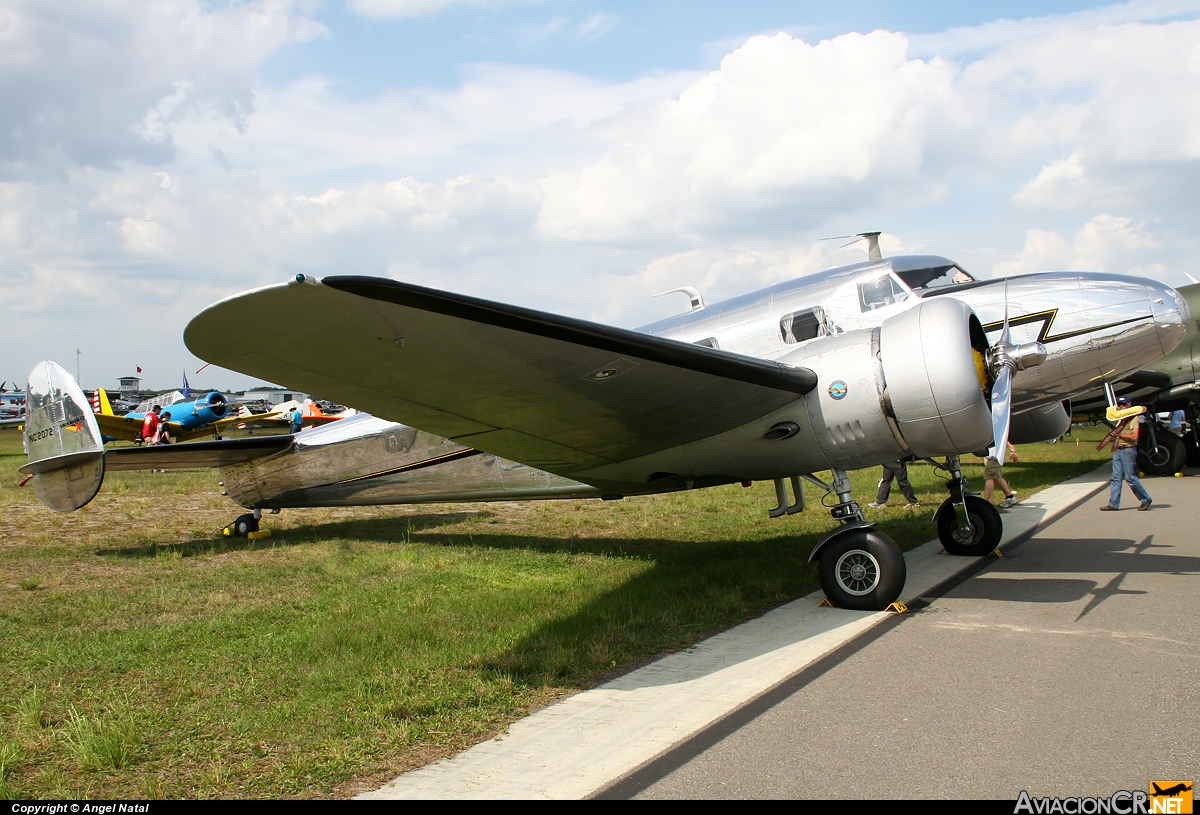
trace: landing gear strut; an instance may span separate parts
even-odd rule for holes
[[[991,503],[969,492],[967,481],[962,474],[958,456],[949,456],[944,467],[936,462],[932,462],[937,468],[947,470],[951,476],[947,484],[950,496],[937,510],[934,517],[939,539],[946,551],[951,554],[977,557],[987,555],[997,548],[1003,533],[1003,522],[1000,514]]]
[[[850,481],[845,470],[833,469],[833,485],[827,485],[809,475],[802,476],[825,490],[827,494],[836,494],[839,502],[831,507],[831,515],[843,525],[828,535],[814,547],[808,562],[817,561],[820,584],[829,601],[836,607],[859,610],[884,610],[898,599],[906,579],[906,565],[901,551],[891,538],[875,529],[873,523],[865,521],[861,507],[852,498]]]

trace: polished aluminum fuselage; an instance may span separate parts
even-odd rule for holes
[[[596,488],[514,462],[507,461],[427,433],[363,413],[319,428],[307,429],[296,435],[292,446],[275,455],[222,469],[226,492],[232,500],[248,508],[260,507],[349,506],[450,501],[484,501],[553,498],[595,497],[601,494]]]
[[[686,342],[698,342],[741,354],[805,365],[805,345],[828,349],[832,337],[861,329],[872,329],[932,298],[957,298],[972,308],[994,343],[1007,312],[1013,343],[1041,341],[1049,352],[1045,364],[1018,373],[1013,382],[1013,408],[1017,413],[1064,400],[1141,369],[1173,350],[1183,337],[1190,314],[1182,298],[1171,288],[1146,278],[1078,272],[1049,273],[931,288],[910,288],[887,260],[835,269],[783,283],[642,327],[641,331]],[[602,489],[483,453],[445,439],[365,414],[299,434],[291,448],[265,459],[222,469],[228,495],[242,506],[263,508],[582,497],[600,497]],[[818,415],[835,408],[850,409],[853,399],[833,405],[820,389],[807,398],[814,437],[804,458],[850,469],[869,463],[870,437],[856,440],[863,451],[853,452],[854,439],[821,441],[821,431],[837,432],[839,419]],[[707,455],[709,470],[721,473],[720,462],[735,460],[743,444],[732,437],[682,454],[692,465]],[[789,318],[815,309],[814,335],[800,340],[788,335]],[[924,378],[937,363],[926,354],[890,363],[892,373],[907,365]],[[760,474],[750,462],[737,465],[742,478],[765,478],[772,463],[765,460]],[[694,482],[666,480],[641,492],[678,490],[692,486]],[[684,464],[666,462],[650,468],[683,472]],[[595,474],[597,483],[619,478],[615,472]],[[908,454],[904,449],[888,450],[885,459]]]
[[[1182,341],[1189,317],[1186,303],[1173,288],[1147,278],[1084,272],[1045,273],[924,290],[911,290],[891,268],[891,257],[879,262],[837,268],[749,293],[703,309],[643,326],[639,330],[692,343],[714,339],[725,350],[773,359],[795,351],[799,345],[786,343],[779,323],[786,316],[818,305],[823,310],[828,333],[839,333],[874,326],[930,297],[956,297],[972,307],[993,342],[999,335],[1006,304],[1014,344],[1041,340],[1049,353],[1046,363],[1018,373],[1013,383],[1013,410],[1017,413],[1087,392],[1105,379],[1115,380],[1148,366],[1173,350]],[[865,309],[860,293],[860,284],[887,276],[898,293],[891,302]]]

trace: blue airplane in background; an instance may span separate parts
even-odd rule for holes
[[[242,412],[220,392],[213,391],[200,398],[188,401],[180,401],[162,408],[162,416],[170,415],[167,424],[170,438],[176,442],[188,441],[204,437],[219,439],[224,435],[223,431],[233,426],[240,430],[265,429],[289,429],[292,423],[287,414],[280,412],[249,414]],[[122,416],[115,415],[105,389],[99,388],[93,399],[93,408],[105,442],[119,440],[142,442],[142,424],[146,413],[133,411]],[[337,418],[323,415],[318,411],[303,416],[303,426],[321,425]],[[186,397],[191,396],[191,389],[184,371],[181,393]]]
[[[162,415],[171,414],[167,424],[170,436],[174,441],[186,441],[201,437],[221,437],[221,429],[242,419],[223,394],[213,391],[198,399],[189,401],[181,401],[163,408]],[[115,415],[105,389],[97,389],[92,406],[105,441],[122,440],[139,442],[143,440],[141,434],[143,420],[146,414],[142,412],[133,412],[120,416]]]

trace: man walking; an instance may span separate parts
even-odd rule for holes
[[[1152,500],[1137,476],[1136,452],[1139,435],[1139,420],[1136,415],[1128,419],[1129,424],[1121,429],[1114,443],[1111,486],[1108,504],[1100,507],[1100,511],[1115,511],[1119,509],[1123,481],[1127,481],[1135,495],[1140,501],[1139,511],[1145,511],[1151,506]],[[1125,395],[1117,399],[1117,409],[1125,409],[1131,406],[1131,399]]]
[[[1016,493],[1002,476],[1002,457],[996,453],[996,449],[992,447],[985,462],[984,476],[985,480],[984,500],[990,502],[992,493],[997,485],[1001,488],[1005,497],[1002,507],[1009,508],[1017,505]],[[1018,460],[1018,454],[1015,448],[1011,443],[1007,443],[1008,457],[1015,464]]]
[[[884,472],[883,477],[879,483],[876,501],[869,503],[869,507],[877,509],[886,505],[890,491],[892,480],[896,481],[902,493],[907,499],[909,509],[918,506],[918,500],[908,479],[905,461],[897,461],[883,463]]]

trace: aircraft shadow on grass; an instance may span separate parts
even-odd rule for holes
[[[95,550],[95,555],[135,558],[151,558],[163,553],[179,553],[184,556],[232,551],[250,551],[308,544],[323,540],[348,536],[356,539],[400,543],[423,530],[456,524],[475,518],[488,518],[495,514],[487,510],[414,515],[403,518],[349,520],[287,529],[275,536],[253,540],[246,538],[222,535],[168,544],[144,543]],[[389,523],[392,529],[383,529]]]
[[[482,656],[485,665],[510,676],[514,682],[588,688],[611,667],[614,687],[630,689],[680,683],[763,656],[860,617],[862,613],[831,609],[811,626],[777,626],[739,647],[733,656],[718,665],[701,659],[658,675],[649,670],[617,677],[616,666],[637,665],[659,657],[665,659],[729,625],[731,607],[743,607],[748,620],[816,588],[814,567],[803,562],[820,535],[780,536],[751,543],[727,540],[696,542],[660,539],[535,537],[474,530],[451,534],[441,528],[492,514],[486,511],[341,521],[289,530],[278,537],[258,540],[227,538],[180,543],[165,547],[130,547],[98,553],[150,558],[160,551],[179,551],[182,555],[296,545],[343,537],[386,544],[420,543],[425,545],[637,558],[653,564],[648,569],[586,603],[576,611],[547,622],[503,652]],[[997,561],[990,569],[993,579],[970,580],[953,590],[951,596],[989,600],[1073,604],[1091,595],[1081,617],[1115,594],[1142,594],[1119,586],[1129,573],[1200,574],[1200,558],[1145,552],[1169,547],[1153,544],[1153,535],[1139,541],[1127,539],[1038,539],[1039,550],[1022,550],[1022,556]],[[1034,575],[1063,571],[1078,572],[1082,556],[1091,571],[1118,574],[1104,586],[1093,580],[1070,578],[1039,578]]]
[[[596,674],[653,658],[688,646],[730,624],[730,608],[746,608],[744,619],[750,619],[805,592],[817,589],[815,567],[804,562],[821,534],[783,535],[761,541],[691,541],[625,538],[571,538],[470,531],[449,534],[442,528],[473,518],[489,518],[493,513],[482,511],[334,522],[286,530],[277,537],[254,540],[227,537],[199,540],[161,546],[132,546],[96,552],[120,557],[151,558],[162,552],[178,552],[184,556],[298,545],[339,538],[393,545],[416,543],[423,545],[633,558],[652,563],[649,568],[569,614],[544,624],[504,652],[482,655],[484,664],[524,684],[555,684],[562,687],[588,687],[595,683]],[[785,631],[747,645],[736,656],[739,663],[804,640],[804,632]],[[830,610],[830,618],[843,622],[861,616],[856,612]],[[659,684],[652,679],[639,681],[639,686]],[[671,683],[688,679],[673,674]]]

